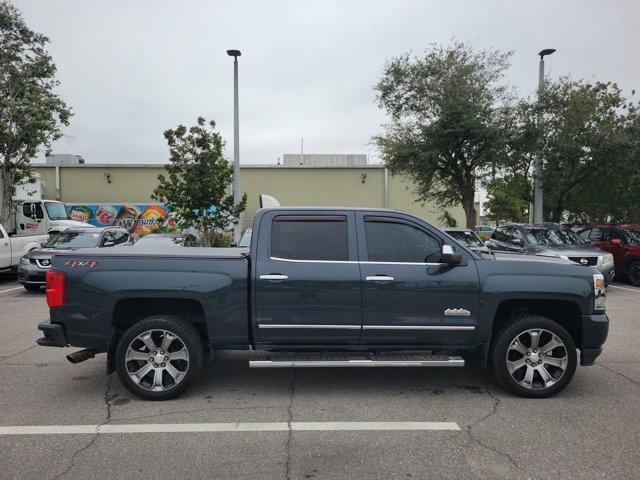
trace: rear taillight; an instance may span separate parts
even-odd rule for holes
[[[66,293],[66,273],[55,270],[48,270],[46,273],[46,297],[48,306],[52,308],[64,306]]]

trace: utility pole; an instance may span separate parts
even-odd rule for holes
[[[541,223],[544,221],[543,212],[543,168],[542,141],[535,160],[534,175],[534,200],[533,223]],[[539,66],[538,99],[539,106],[544,88],[544,56],[550,55],[556,51],[555,49],[545,49],[539,52],[540,59]],[[540,128],[543,121],[543,114],[541,109],[539,108],[538,119],[538,124]]]
[[[242,53],[238,50],[227,50],[227,55],[234,57],[234,149],[233,172],[233,193],[234,205],[239,204],[241,200],[240,187],[240,174],[239,151],[239,115],[238,82],[238,58]],[[236,244],[240,241],[241,229],[240,219],[237,219],[234,229],[234,241]]]

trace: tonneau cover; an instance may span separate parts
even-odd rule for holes
[[[126,247],[88,248],[56,252],[55,257],[69,256],[74,257],[80,256],[121,257],[162,257],[166,258],[171,257],[192,257],[209,258],[232,259],[242,259],[249,256],[249,248],[217,248],[195,247],[155,247],[145,248],[128,246]]]

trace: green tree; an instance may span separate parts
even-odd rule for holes
[[[524,222],[528,222],[529,212],[529,201],[525,199],[529,195],[530,189],[530,183],[528,177],[522,174],[513,174],[502,177],[498,177],[488,182],[487,187],[487,200],[484,205],[488,212],[490,218],[498,223],[503,223],[507,221]]]
[[[153,198],[166,203],[177,213],[182,228],[191,226],[198,230],[203,244],[207,246],[228,246],[228,236],[224,233],[246,208],[246,193],[239,204],[234,205],[233,196],[229,190],[233,180],[233,167],[223,157],[222,151],[224,143],[220,134],[214,131],[215,121],[207,122],[204,118],[198,117],[196,125],[188,128],[182,125],[163,133],[169,147],[170,155],[169,164],[165,167],[166,173],[158,176],[159,184],[154,191]]]
[[[386,64],[382,78],[375,87],[378,104],[392,119],[385,127],[384,133],[373,138],[391,172],[407,174],[417,186],[415,193],[420,201],[434,200],[444,208],[462,203],[466,218],[466,227],[473,228],[476,222],[475,196],[477,184],[491,169],[492,165],[500,165],[505,154],[505,124],[510,121],[511,113],[508,89],[500,82],[507,68],[510,54],[484,50],[476,51],[469,45],[457,42],[448,47],[433,46],[420,58],[407,54],[392,59]]]
[[[65,103],[54,91],[59,84],[55,78],[56,66],[44,47],[49,41],[47,37],[29,29],[18,10],[7,1],[0,1],[0,190],[2,194],[0,216],[0,221],[6,224],[13,206],[13,199],[17,186],[34,180],[30,160],[43,150],[48,153],[52,142],[62,136],[61,127],[68,125],[71,112]]]

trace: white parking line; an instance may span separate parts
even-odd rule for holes
[[[454,422],[290,422],[276,422],[272,423],[194,423],[172,424],[137,424],[77,425],[8,426],[0,427],[0,435],[40,435],[83,434],[154,433],[228,432],[257,432],[266,431],[270,432],[303,431],[460,431],[458,424]]]
[[[0,290],[0,293],[3,293],[12,291],[17,290],[23,288],[22,286],[17,286],[19,287],[9,288],[11,289]]]
[[[609,285],[608,288],[612,288],[619,289],[636,293],[639,293],[640,295],[640,289],[636,289],[618,286],[616,285]]]

